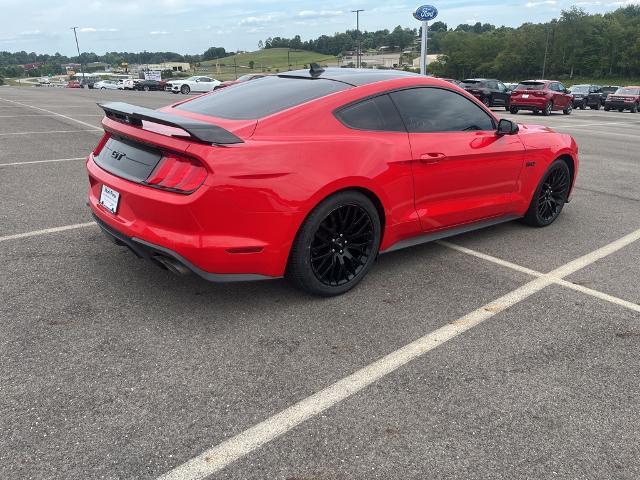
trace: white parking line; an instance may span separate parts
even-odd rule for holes
[[[54,131],[56,130],[50,131],[28,131],[4,133],[0,133],[0,136],[25,135],[44,134],[53,134],[72,133],[87,132],[97,134],[103,133],[103,130],[60,130]]]
[[[74,158],[55,159],[45,160],[29,161],[21,162],[3,163],[5,164],[0,163],[0,167],[15,166],[35,164],[48,163],[52,163],[72,161],[79,160],[86,160],[87,157],[76,157]]]
[[[210,449],[159,477],[162,480],[191,480],[202,479],[222,469],[307,420],[315,416],[356,393],[411,361],[420,357],[451,339],[491,318],[495,315],[517,304],[561,279],[611,254],[640,239],[640,228],[634,232],[622,238],[539,277],[511,292],[399,349],[322,390]]]
[[[94,226],[98,225],[94,222],[86,222],[88,223],[83,223],[50,228],[46,229],[28,232],[6,236],[0,237],[0,242],[1,242],[44,235],[54,233],[77,229],[87,227]]]
[[[503,260],[499,258],[470,249],[445,241],[438,241],[437,243],[450,249],[476,257],[504,267],[505,267],[536,277],[540,277],[546,274]],[[554,283],[594,297],[626,308],[640,313],[640,305],[628,301],[593,289],[588,288],[560,278],[555,278]]]
[[[25,107],[28,107],[54,115],[89,127],[96,130],[103,131],[102,128],[97,127],[91,124],[56,112],[39,107],[34,106],[11,100],[4,98],[0,98],[2,100],[8,102]]]
[[[47,114],[16,114],[14,115],[0,115],[0,118],[10,118],[31,117],[54,118],[59,115]],[[95,113],[93,114],[74,114],[77,116],[82,116],[86,117],[91,116],[100,117],[104,116],[103,114]]]

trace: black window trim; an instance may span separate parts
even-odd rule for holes
[[[489,114],[479,105],[462,93],[444,87],[431,85],[416,85],[412,86],[398,88],[375,93],[350,102],[335,109],[332,112],[335,118],[348,129],[359,131],[410,134],[403,117],[398,108],[391,95],[392,93],[423,88],[428,88],[442,90],[459,95],[468,101],[473,104],[489,117],[495,131],[497,129],[497,125],[495,117]],[[341,111],[358,104],[384,95],[388,96],[394,106],[397,113],[404,127],[405,131],[377,130],[363,129],[350,126],[343,122],[339,115]],[[436,132],[422,132],[419,134],[440,133],[446,133],[457,132],[456,131]]]

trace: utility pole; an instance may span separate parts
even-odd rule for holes
[[[82,61],[79,46],[76,30],[76,29],[80,27],[71,27],[71,28],[74,32],[75,40],[77,48],[78,55],[81,69],[82,77],[81,85],[84,85],[84,81],[85,79]]]
[[[359,13],[365,11],[364,9],[358,9],[350,11],[355,14],[356,12],[357,22],[356,34],[357,36],[357,49],[356,56],[357,54],[356,63],[356,68],[360,68],[361,62],[360,55],[361,57],[361,37],[359,27]]]
[[[547,28],[547,33],[546,40],[544,58],[543,62],[542,75],[542,79],[545,79],[546,64],[547,58],[549,39],[549,31]]]

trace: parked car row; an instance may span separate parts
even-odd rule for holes
[[[603,107],[607,111],[614,109],[621,111],[628,110],[634,113],[640,110],[640,87],[633,86],[627,87],[590,85],[586,84],[575,85],[568,89],[559,81],[549,80],[531,80],[523,81],[517,84],[506,84],[496,79],[474,78],[460,81],[450,79],[446,80],[457,85],[466,90],[477,98],[487,107],[503,107],[512,114],[516,114],[523,109],[538,114],[548,115],[553,111],[561,111],[568,116],[574,108],[586,109],[587,107],[597,110]]]

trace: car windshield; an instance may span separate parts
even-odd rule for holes
[[[516,90],[543,90],[545,85],[544,83],[540,82],[520,82],[517,87]]]
[[[189,77],[183,80],[186,81],[195,81],[199,78],[201,78],[196,76],[193,76]]]
[[[588,93],[589,87],[587,86],[574,86],[571,88],[571,92],[574,93]]]
[[[621,88],[616,91],[616,94],[625,95],[640,95],[640,88],[634,88],[624,87],[626,88]]]
[[[258,119],[312,100],[320,98],[353,87],[341,82],[324,79],[311,79],[271,76],[267,76],[260,80],[240,83],[233,88],[220,89],[210,94],[199,97],[175,107],[177,109],[210,116],[234,120]]]
[[[618,87],[602,87],[601,91],[602,90],[605,93],[613,93],[617,91],[618,89]]]

